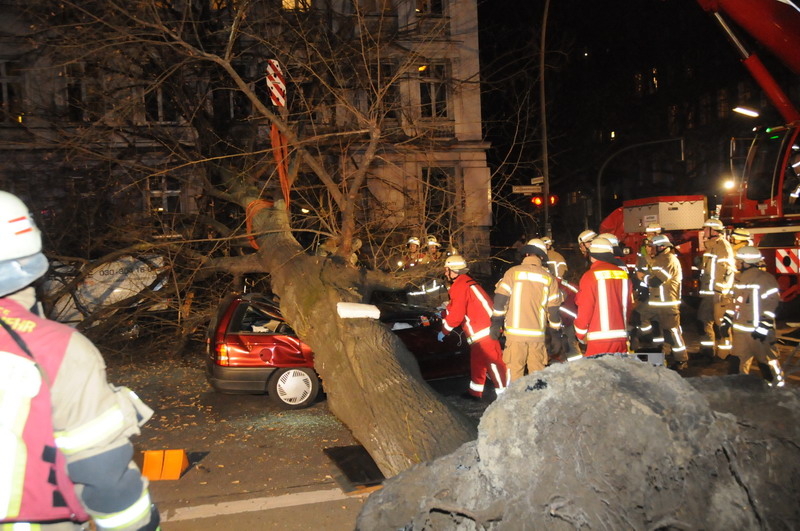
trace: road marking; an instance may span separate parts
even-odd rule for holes
[[[321,490],[271,497],[266,497],[181,508],[169,511],[166,516],[162,514],[162,522],[172,522],[184,520],[190,520],[248,512],[266,510],[355,498],[360,495],[349,496],[340,489]]]

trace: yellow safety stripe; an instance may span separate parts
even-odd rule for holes
[[[89,448],[105,439],[111,435],[121,431],[124,426],[124,417],[121,409],[117,404],[100,416],[85,424],[75,429],[56,432],[55,437],[56,444],[65,454],[70,455]]]
[[[601,270],[594,273],[596,279],[600,280],[617,279],[626,280],[629,278],[627,272],[622,270]]]
[[[145,522],[145,519],[149,514],[151,510],[151,502],[148,490],[145,489],[139,499],[131,506],[121,511],[103,516],[95,516],[94,519],[97,525],[104,530],[108,529],[112,530],[131,526],[131,524],[142,521]]]
[[[41,524],[36,523],[22,522],[16,522],[14,523],[10,523],[0,524],[0,531],[40,531],[42,528]]]

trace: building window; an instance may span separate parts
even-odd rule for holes
[[[421,116],[425,118],[436,118],[447,117],[448,113],[448,105],[447,68],[445,64],[441,63],[430,63],[419,66],[420,84],[420,92]]]
[[[416,0],[416,13],[422,15],[428,15],[439,16],[443,15],[443,6],[444,0]]]
[[[158,87],[145,93],[144,97],[146,118],[147,122],[160,123],[169,123],[177,121],[178,117],[178,112],[174,102],[162,87]]]
[[[425,214],[428,233],[436,236],[440,242],[449,241],[451,233],[451,222],[457,223],[457,214],[455,210],[457,204],[455,190],[455,168],[449,167],[423,167],[422,172],[422,188],[424,196]]]
[[[718,91],[717,106],[717,115],[718,119],[725,119],[729,117],[731,109],[730,99],[728,90],[725,88],[723,88]]]
[[[180,183],[176,178],[165,175],[158,175],[148,177],[148,189],[146,192],[146,203],[149,208],[149,212],[154,215],[159,215],[173,213],[178,213],[181,211],[180,204],[181,188]]]
[[[308,11],[311,7],[311,0],[282,0],[282,9],[290,11]]]
[[[22,96],[22,85],[23,79],[19,62],[18,61],[4,60],[0,62],[0,122],[11,123],[23,121],[24,114]]]
[[[379,109],[382,116],[387,119],[398,119],[400,101],[398,85],[399,81],[396,75],[396,66],[391,62],[379,62],[381,63],[371,65],[369,75],[371,92],[369,100],[371,108]]]
[[[67,64],[59,74],[63,81],[63,97],[61,102],[66,119],[71,122],[77,122],[84,121],[88,119],[87,107],[86,103],[87,99],[87,92],[85,70],[83,63]]]

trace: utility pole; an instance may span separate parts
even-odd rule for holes
[[[551,231],[549,219],[549,206],[550,196],[549,175],[548,152],[548,137],[547,132],[546,109],[545,72],[545,59],[546,31],[550,0],[545,0],[540,43],[540,107],[540,117],[541,121],[543,172],[544,225],[544,233],[551,236]]]

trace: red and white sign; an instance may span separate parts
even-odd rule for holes
[[[278,61],[273,59],[267,61],[266,76],[267,85],[273,105],[280,107],[286,106],[286,92],[285,81]]]
[[[800,249],[777,249],[775,253],[775,264],[777,273],[800,273]]]

